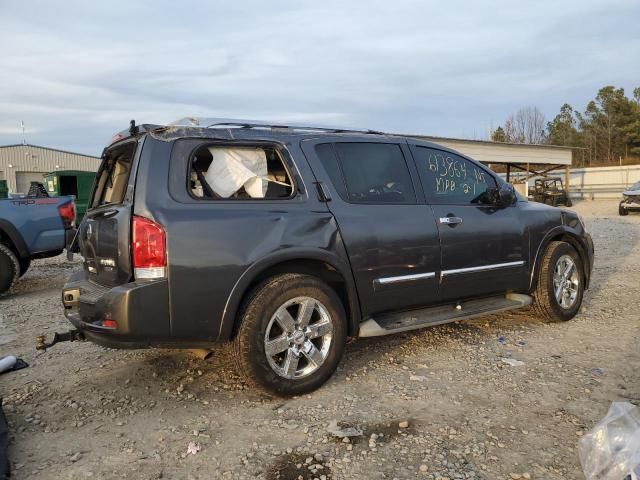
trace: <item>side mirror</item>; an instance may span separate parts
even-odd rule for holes
[[[517,199],[513,185],[506,183],[501,185],[498,191],[497,199],[496,203],[498,207],[503,208],[507,207],[514,204]]]

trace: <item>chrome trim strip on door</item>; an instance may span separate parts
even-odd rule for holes
[[[486,265],[475,267],[470,267],[455,269],[448,270],[444,270],[441,272],[442,276],[463,273],[478,272],[490,270],[520,266],[524,265],[525,261],[515,261],[513,262],[509,262],[497,264]]]
[[[435,272],[424,273],[407,275],[402,276],[386,277],[380,278],[375,280],[375,282],[383,285],[397,283],[401,282],[418,280],[422,279],[435,278]]]

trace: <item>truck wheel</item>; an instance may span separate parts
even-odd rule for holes
[[[533,305],[538,314],[551,321],[564,321],[569,320],[575,316],[579,310],[582,302],[584,290],[584,273],[582,261],[574,248],[566,242],[554,241],[547,246],[541,261]]]
[[[315,390],[327,381],[339,364],[346,340],[346,317],[342,302],[334,290],[316,277],[299,274],[283,274],[268,279],[256,287],[248,296],[241,310],[241,324],[233,343],[234,356],[239,369],[249,382],[277,395],[284,396],[299,395]]]
[[[623,204],[621,202],[619,205],[619,215],[622,216],[628,215],[628,210],[624,208]]]
[[[27,272],[30,267],[31,261],[31,260],[27,258],[25,259],[20,259],[19,262],[20,268],[20,272],[19,276],[22,277]]]
[[[573,205],[572,200],[569,198],[567,198],[566,202],[566,206],[568,207],[572,207]]]
[[[16,256],[13,251],[3,244],[0,244],[0,295],[2,295],[9,291],[19,276],[20,270],[20,265]]]

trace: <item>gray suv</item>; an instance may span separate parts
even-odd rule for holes
[[[151,347],[210,348],[219,342],[232,342],[239,369],[255,384],[279,395],[303,394],[321,386],[338,367],[347,337],[381,336],[532,305],[542,317],[552,320],[570,320],[579,310],[593,265],[593,244],[579,216],[574,212],[527,201],[484,165],[454,151],[429,142],[371,131],[213,119],[186,119],[167,126],[138,125],[118,134],[104,151],[86,216],[78,229],[76,249],[84,256],[83,270],[74,273],[62,290],[65,314],[84,338],[105,346],[128,348]]]

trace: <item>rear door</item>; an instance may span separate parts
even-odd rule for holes
[[[425,204],[415,169],[406,142],[347,140],[312,140],[304,141],[302,147],[323,190],[330,200],[326,203],[337,221],[351,264],[359,294],[363,315],[372,315],[381,312],[414,308],[434,302],[438,297],[438,285],[436,274],[440,267],[440,250],[437,227],[430,210]]]
[[[527,280],[528,234],[525,223],[518,215],[518,209],[514,206],[500,208],[494,203],[499,180],[490,170],[479,164],[454,153],[413,144],[411,147],[422,182],[426,199],[430,204],[439,230],[441,245],[442,264],[440,292],[440,300],[447,301],[510,291],[523,291]]]
[[[80,253],[85,258],[84,267],[90,280],[105,286],[115,286],[129,282],[131,278],[130,241],[131,216],[135,176],[132,173],[135,169],[139,141],[132,139],[106,149],[100,168],[97,173],[93,193],[87,213],[79,228]]]

